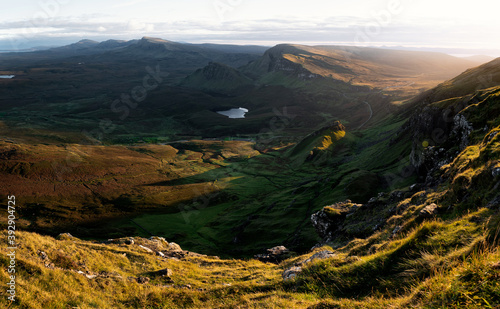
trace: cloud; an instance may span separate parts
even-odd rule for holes
[[[0,23],[0,40],[13,40],[28,46],[30,41],[39,43],[42,38],[49,38],[53,41],[58,39],[73,38],[77,41],[84,38],[95,39],[126,39],[139,38],[145,35],[160,37],[171,40],[197,43],[204,42],[228,42],[244,44],[255,44],[272,45],[278,43],[345,44],[363,43],[370,45],[460,46],[467,42],[478,48],[498,48],[497,43],[491,40],[499,29],[495,28],[482,29],[478,27],[467,27],[457,31],[452,24],[442,23],[439,27],[440,31],[436,31],[436,24],[429,21],[404,20],[382,25],[372,18],[364,18],[345,16],[340,16],[314,20],[297,18],[292,22],[287,18],[219,22],[212,20],[196,20],[153,22],[136,19],[122,21],[109,19],[106,15],[91,15],[79,18],[56,18],[39,22],[21,21]],[[127,4],[135,4],[139,1],[132,1]],[[484,42],[491,42],[490,47]]]

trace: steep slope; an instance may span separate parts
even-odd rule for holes
[[[434,102],[444,100],[450,98],[464,96],[468,94],[472,94],[474,91],[500,85],[500,57],[494,60],[480,66],[469,69],[458,76],[443,83],[436,87],[425,92],[413,100],[411,101],[417,103],[422,101],[429,102]]]
[[[424,176],[435,171],[437,161],[442,165],[450,162],[455,155],[466,147],[471,140],[470,133],[477,129],[487,131],[498,124],[495,118],[500,112],[497,99],[500,82],[500,59],[491,62],[467,71],[453,79],[443,83],[412,100],[408,105],[417,109],[410,118],[406,125],[402,128],[396,141],[408,135],[412,136],[412,152],[410,156],[411,162]]]
[[[448,107],[458,110],[452,122],[450,131],[439,128],[439,133],[433,135],[443,137],[447,142],[431,146],[425,142],[423,151],[427,169],[422,182],[387,194],[380,194],[366,203],[356,204],[349,201],[329,205],[313,215],[311,219],[324,244],[332,246],[336,255],[328,261],[295,269],[298,279],[296,283],[313,290],[318,289],[323,295],[335,298],[373,296],[383,293],[393,299],[392,306],[398,308],[419,307],[478,308],[499,306],[500,290],[496,282],[499,273],[498,264],[498,244],[500,196],[498,190],[500,183],[500,87],[495,87],[450,100],[431,103],[429,107],[438,109],[442,112]],[[425,132],[436,132],[435,124],[440,124],[417,111],[403,129],[405,135],[412,131]],[[324,301],[324,307],[334,306],[337,301]],[[415,144],[422,144],[421,136],[413,136]],[[364,303],[361,307],[372,308],[378,305]],[[413,161],[418,168],[421,162]]]

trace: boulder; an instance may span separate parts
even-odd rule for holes
[[[151,278],[145,277],[139,277],[137,278],[136,279],[137,283],[141,284],[145,284],[149,283],[150,279]]]
[[[303,264],[310,263],[317,261],[326,259],[331,258],[336,256],[337,255],[333,252],[328,250],[324,250],[316,253],[309,258],[304,261]]]
[[[438,207],[435,203],[431,203],[433,204],[428,205],[423,209],[419,212],[420,217],[425,218],[431,218],[438,214]]]
[[[277,246],[266,250],[268,252],[264,254],[258,254],[253,257],[263,262],[279,263],[280,262],[290,257],[290,250],[283,246]]]
[[[62,233],[60,234],[55,238],[58,240],[69,240],[74,239],[76,238],[69,233]]]
[[[500,167],[496,167],[498,168],[493,168],[492,171],[492,175],[494,178],[500,176]]]
[[[171,269],[166,268],[155,272],[153,272],[150,274],[153,276],[164,277],[168,277],[172,276],[173,273]]]
[[[48,255],[44,252],[40,250],[38,250],[37,253],[39,257],[43,260],[48,260]]]
[[[298,266],[294,266],[284,271],[284,272],[282,275],[283,280],[286,281],[292,280],[296,278],[299,273],[302,272],[302,267]]]
[[[168,250],[171,251],[183,251],[182,248],[176,243],[172,242],[168,244]]]

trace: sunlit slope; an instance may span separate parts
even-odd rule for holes
[[[303,80],[312,80],[321,77],[327,77],[355,85],[371,86],[389,91],[396,91],[413,89],[415,94],[418,89],[434,86],[441,81],[454,77],[469,68],[476,66],[481,63],[440,53],[404,51],[361,47],[337,46],[309,46],[281,44],[267,51],[262,58],[242,68],[244,72],[255,78],[273,73],[281,72],[288,75],[292,74]]]
[[[429,102],[433,102],[455,97],[459,97],[474,93],[475,91],[500,85],[500,58],[499,58],[477,67],[472,68],[464,72],[458,76],[445,82],[434,88],[424,93],[413,100],[415,102],[424,101]]]

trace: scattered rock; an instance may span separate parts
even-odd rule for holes
[[[38,250],[37,253],[39,257],[43,260],[48,260],[48,255],[44,252],[40,250]]]
[[[156,252],[157,255],[161,257],[165,257],[165,253],[164,255],[161,251]]]
[[[492,171],[492,176],[496,178],[496,177],[500,176],[500,167],[496,167],[498,168],[493,168]]]
[[[140,245],[138,246],[147,252],[150,253],[154,253],[154,251],[149,248],[142,245]]]
[[[60,234],[55,238],[58,240],[69,240],[74,239],[76,238],[69,233],[62,233]]]
[[[314,261],[322,260],[334,257],[337,255],[333,252],[328,250],[324,250],[316,253],[309,258],[304,261],[303,264],[315,262]]]
[[[95,277],[99,278],[110,279],[115,281],[119,281],[123,280],[123,277],[119,274],[115,272],[110,272],[102,271]]]
[[[94,279],[98,276],[97,275],[93,274],[83,274],[89,279]]]
[[[284,271],[282,277],[284,281],[287,281],[295,279],[300,272],[302,272],[302,267],[298,266],[294,266]]]
[[[438,214],[438,206],[434,203],[432,203],[420,211],[419,215],[423,218],[431,218]]]
[[[177,244],[173,242],[172,242],[168,244],[168,250],[171,251],[183,251],[181,247]]]
[[[171,277],[173,274],[172,270],[167,268],[154,272],[151,273],[152,276],[167,277]]]
[[[486,207],[490,209],[494,208],[498,208],[500,205],[500,195],[498,195],[488,203]]]
[[[393,237],[394,236],[401,231],[402,227],[400,226],[396,226],[392,232]]]
[[[179,260],[185,258],[187,254],[187,252],[181,251],[162,251],[165,257],[170,258],[175,260]]]
[[[136,279],[137,283],[141,284],[145,284],[149,283],[150,279],[151,278],[145,277],[139,277],[137,278]]]
[[[120,244],[133,245],[135,243],[133,238],[121,238],[117,239],[108,239],[106,243],[111,244]]]
[[[409,187],[409,191],[413,192],[417,192],[421,190],[423,188],[423,184],[417,183],[415,184],[414,184]]]

